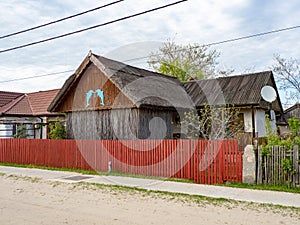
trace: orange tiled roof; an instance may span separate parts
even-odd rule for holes
[[[29,115],[36,116],[49,115],[54,114],[49,112],[48,113],[47,109],[53,99],[56,95],[60,89],[56,89],[54,90],[42,91],[25,94],[23,94],[17,98],[11,101],[0,108],[0,113],[3,115]],[[1,94],[0,97],[1,99]]]
[[[1,107],[7,104],[13,100],[19,97],[25,93],[10,92],[4,91],[0,91],[0,107]]]
[[[47,111],[47,109],[52,101],[59,91],[59,89],[55,89],[53,90],[43,91],[31,93],[28,94],[28,98],[31,106],[31,109],[33,113],[33,115],[42,115],[51,114],[51,113]]]

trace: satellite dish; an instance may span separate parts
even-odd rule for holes
[[[276,100],[277,96],[276,92],[274,88],[270,86],[264,86],[261,90],[261,95],[264,100],[270,103],[271,103]]]

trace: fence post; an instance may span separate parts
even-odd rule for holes
[[[244,150],[243,157],[243,165],[242,182],[244,183],[253,184],[255,183],[256,175],[255,173],[256,169],[256,164],[254,148],[252,145],[247,145]]]

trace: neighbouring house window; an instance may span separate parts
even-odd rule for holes
[[[16,135],[17,131],[17,126],[18,125],[14,124],[12,126],[12,137],[14,137]]]
[[[178,113],[174,113],[173,116],[173,123],[176,125],[180,125],[180,117]]]
[[[233,125],[237,127],[240,132],[245,132],[245,128],[244,117],[244,113],[239,113],[235,119],[234,118],[234,123]]]

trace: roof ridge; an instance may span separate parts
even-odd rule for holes
[[[112,59],[99,55],[97,55],[93,53],[93,54],[99,61],[99,58],[104,58],[106,60],[112,61],[119,64],[124,64],[122,65],[127,66],[137,70],[141,70],[143,71],[150,72],[158,76],[166,77],[171,79],[178,80],[178,78],[176,77],[174,77],[164,74],[154,71],[149,70],[135,66],[119,61],[115,60],[116,59]],[[114,68],[109,68],[108,66],[108,69],[112,69]]]
[[[26,97],[25,95],[27,94],[22,94],[22,95],[15,99],[5,105],[0,108],[2,108],[10,104],[11,104],[6,110],[1,113],[5,113],[4,114],[10,110],[17,104]]]
[[[30,96],[27,94],[24,95],[27,97],[29,106],[32,113],[34,116],[34,111],[32,106]]]
[[[237,75],[228,76],[218,77],[215,79],[220,79],[231,78],[243,76],[250,76],[262,74],[267,74],[269,75],[273,72],[270,70],[266,70],[268,71],[263,71],[251,73],[249,73]]]
[[[262,74],[270,74],[273,72],[270,70],[266,70],[268,71],[264,71],[251,73],[242,74],[229,76],[224,76],[212,78],[207,79],[195,80],[187,81],[182,83],[189,83],[205,81],[214,80],[228,79],[233,78],[246,76],[250,76]]]
[[[24,93],[28,95],[32,94],[44,92],[47,92],[60,90],[60,88],[54,88],[56,89],[44,90],[38,91],[26,93]]]
[[[0,93],[4,93],[17,94],[23,95],[25,93],[21,92],[17,92],[7,91],[0,91]]]

